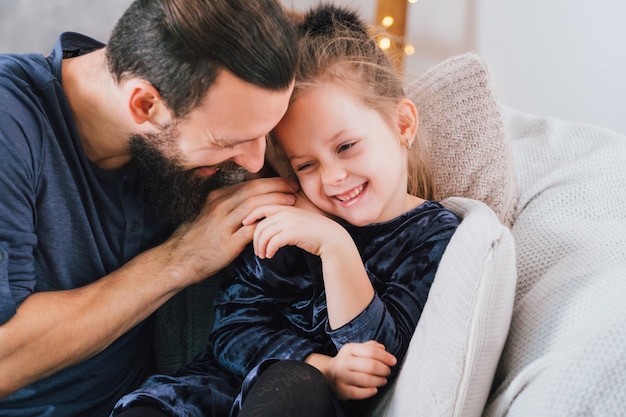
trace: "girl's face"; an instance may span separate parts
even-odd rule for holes
[[[291,105],[283,118],[274,130],[275,137],[284,150],[305,194],[314,204],[327,213],[341,218],[356,226],[382,222],[394,218],[410,209],[411,197],[407,195],[407,149],[378,112],[367,107],[344,89],[335,84],[326,83],[302,93]],[[398,120],[400,134],[408,129]]]

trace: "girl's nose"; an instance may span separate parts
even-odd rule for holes
[[[345,179],[347,175],[346,170],[342,167],[335,163],[331,164],[326,164],[322,165],[320,170],[322,183],[326,185],[334,185],[339,183]]]

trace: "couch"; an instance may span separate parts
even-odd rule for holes
[[[490,81],[488,66],[480,57],[470,53],[448,59],[424,73],[411,78],[406,91],[419,107],[421,136],[428,144],[439,187],[439,200],[464,218],[446,253],[398,377],[372,409],[371,416],[480,416],[491,417],[626,416],[626,308],[621,305],[626,292],[626,136],[601,127],[533,115],[500,104]],[[220,282],[210,279],[178,294],[157,313],[156,361],[161,372],[172,373],[204,348],[213,318],[212,296]]]

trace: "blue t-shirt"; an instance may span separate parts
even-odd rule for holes
[[[117,269],[142,251],[159,243],[170,233],[172,227],[144,212],[143,194],[131,171],[125,168],[114,171],[101,170],[86,158],[61,83],[61,60],[88,53],[105,46],[95,40],[73,33],[63,33],[49,57],[35,54],[23,55],[0,55],[0,326],[10,320],[21,303],[33,293],[77,288],[93,282]],[[0,416],[106,416],[117,399],[140,383],[152,369],[150,322],[146,321],[124,335],[103,352],[88,360],[37,382],[0,401]]]

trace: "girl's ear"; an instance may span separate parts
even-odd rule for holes
[[[397,125],[400,136],[401,143],[408,148],[410,148],[416,136],[418,127],[418,115],[416,106],[412,101],[406,98],[402,98],[397,104]]]
[[[165,126],[170,123],[171,113],[164,103],[161,99],[161,95],[155,87],[147,81],[138,78],[129,80],[124,87],[128,95],[128,106],[130,114],[136,124],[141,124],[148,122],[160,127]]]

